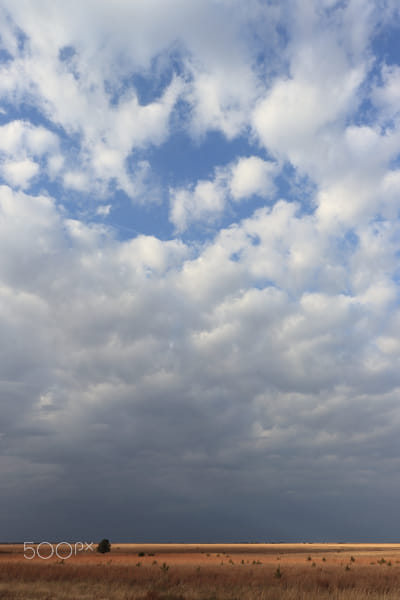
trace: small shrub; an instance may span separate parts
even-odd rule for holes
[[[145,556],[145,552],[141,551],[139,553],[138,551],[138,555],[139,557],[143,557]]]
[[[279,580],[282,576],[282,573],[280,569],[280,566],[278,566],[276,570],[274,575],[276,579],[277,577]]]
[[[355,560],[354,556],[351,556],[350,558],[351,562],[355,562]]]
[[[103,554],[111,551],[111,545],[108,539],[104,539],[98,544],[97,548],[97,552],[102,553],[104,553]]]
[[[169,566],[164,562],[160,568],[162,571],[162,572],[167,573],[169,569]]]

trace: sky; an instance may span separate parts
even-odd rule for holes
[[[105,537],[114,542],[373,541],[399,542],[400,451],[400,15],[397,0],[141,0],[0,1],[0,541],[95,541]]]

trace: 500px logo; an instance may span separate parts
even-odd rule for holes
[[[67,559],[74,555],[76,556],[78,552],[87,551],[94,551],[93,542],[89,543],[77,542],[73,544],[66,542],[61,542],[55,545],[45,541],[38,544],[31,542],[24,542],[24,558],[31,560],[36,556],[39,558],[47,560],[54,555],[61,559]],[[44,551],[43,547],[47,547],[48,551]]]

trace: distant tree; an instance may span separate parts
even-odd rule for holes
[[[100,543],[98,544],[97,548],[97,552],[104,553],[110,552],[111,550],[111,545],[109,540],[107,539],[102,539]]]

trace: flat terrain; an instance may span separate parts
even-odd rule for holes
[[[147,600],[280,600],[313,600],[327,598],[341,600],[381,599],[392,600],[400,598],[400,544],[134,544],[123,544],[113,543],[111,552],[104,555],[88,550],[66,558],[70,551],[68,547],[58,547],[58,555],[47,559],[35,556],[31,561],[24,557],[23,544],[0,544],[0,599],[59,600],[126,600],[130,599]],[[47,544],[38,549],[44,558],[52,551]]]

